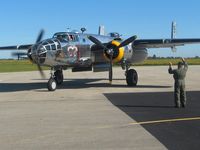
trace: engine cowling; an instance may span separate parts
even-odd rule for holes
[[[113,51],[112,61],[115,63],[118,62],[120,62],[124,56],[124,47],[122,47],[118,48],[118,47],[120,44],[120,42],[115,40],[114,40],[108,44],[107,47],[108,49],[112,49]],[[106,51],[104,51],[104,55],[107,60],[110,60],[110,54]]]
[[[142,62],[147,58],[148,54],[147,49],[145,48],[137,48],[132,46],[132,44],[128,44],[130,45],[125,46],[124,51],[124,57],[128,63],[140,63]]]

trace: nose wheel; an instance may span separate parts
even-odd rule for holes
[[[47,84],[47,87],[49,91],[55,91],[57,86],[57,84],[54,78],[50,77],[50,78]]]
[[[54,78],[57,84],[57,85],[61,85],[63,82],[63,71],[61,70],[56,70],[54,73]]]

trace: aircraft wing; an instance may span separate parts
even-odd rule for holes
[[[133,46],[137,48],[162,48],[171,47],[178,46],[182,46],[186,44],[200,44],[200,39],[143,39],[139,40],[135,40],[133,43]]]
[[[10,46],[0,47],[0,50],[27,50],[34,44],[28,44],[26,45],[22,45]]]

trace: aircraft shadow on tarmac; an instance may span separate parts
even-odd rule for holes
[[[70,79],[64,80],[63,84],[58,86],[57,89],[57,90],[62,89],[75,89],[88,88],[95,87],[118,88],[131,88],[126,85],[126,81],[123,79],[113,79],[113,82],[114,84],[111,85],[107,82],[106,81],[107,79],[101,78],[98,78],[94,79]],[[46,79],[40,80],[42,79],[32,79],[35,80],[39,80],[39,82],[29,83],[0,83],[0,92],[8,92],[25,91],[31,90],[42,91],[47,92],[47,81]],[[136,87],[132,87],[135,88],[169,88],[170,86],[149,85],[148,85],[139,85]],[[118,80],[124,80],[124,84],[116,84],[114,82]],[[100,83],[97,81],[102,81],[100,80],[105,80],[105,81]],[[45,90],[42,90],[43,89]]]
[[[151,121],[160,120],[181,118],[185,118],[200,117],[200,91],[191,91],[187,93],[187,107],[178,109],[174,107],[173,96],[173,92],[163,92],[141,93],[108,93],[104,94],[111,103],[132,118],[138,122]],[[162,143],[169,149],[180,150],[193,149],[191,150],[197,149],[199,150],[200,146],[200,141],[199,143],[200,135],[200,120],[189,120],[191,121],[168,122],[164,123],[144,124],[142,126]],[[129,127],[134,127],[133,125]]]

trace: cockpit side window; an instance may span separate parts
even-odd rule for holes
[[[60,42],[77,42],[79,39],[78,35],[74,33],[62,33],[54,35],[54,38],[58,39]]]
[[[68,39],[69,37],[69,41],[75,42],[78,41],[78,35],[70,34],[69,33]]]
[[[56,50],[56,48],[55,44],[52,44],[51,46],[52,50]]]
[[[47,45],[45,46],[46,50],[50,50],[50,48],[51,50],[50,45]]]
[[[61,49],[61,45],[59,43],[57,46],[57,49]]]

